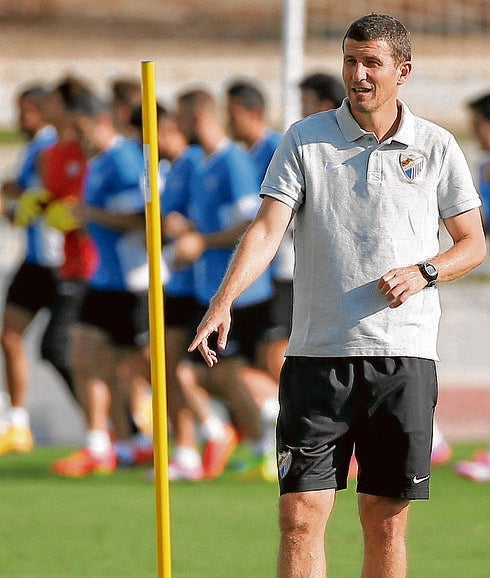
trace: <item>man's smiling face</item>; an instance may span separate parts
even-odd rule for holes
[[[410,72],[411,66],[409,62],[395,63],[389,43],[382,39],[363,41],[357,41],[347,37],[344,46],[344,53],[342,75],[353,114],[358,113],[375,113],[387,107],[392,108],[397,98],[399,85],[404,83]]]

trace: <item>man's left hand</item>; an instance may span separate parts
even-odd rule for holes
[[[378,287],[381,292],[389,302],[389,308],[394,308],[398,307],[408,300],[409,297],[419,292],[427,286],[427,281],[423,276],[417,266],[404,267],[392,269],[382,276],[378,283]]]

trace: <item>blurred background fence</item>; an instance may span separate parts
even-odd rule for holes
[[[110,78],[119,75],[139,75],[139,60],[154,59],[157,65],[158,93],[169,105],[174,94],[185,84],[202,82],[219,93],[230,76],[242,75],[260,79],[271,102],[271,118],[279,125],[281,94],[281,68],[282,0],[42,0],[0,0],[0,127],[15,123],[14,98],[20,85],[41,80],[51,81],[68,72],[81,74],[105,89]],[[461,136],[468,129],[464,102],[490,88],[490,52],[488,48],[490,25],[490,0],[308,0],[304,0],[306,9],[305,72],[321,68],[340,73],[341,59],[339,42],[348,24],[363,14],[375,11],[393,14],[407,24],[413,35],[415,71],[412,79],[401,95],[416,112],[450,128]]]
[[[186,35],[200,37],[208,35],[239,38],[271,38],[280,34],[280,20],[275,19],[282,4],[282,0],[228,0],[224,1],[204,0],[40,0],[0,0],[0,18],[7,20],[33,18],[66,20],[75,17],[79,19],[112,19],[127,20],[132,26],[147,23],[149,33],[153,33],[162,25],[168,26],[167,32],[171,37],[184,31]],[[371,12],[389,13],[401,19],[413,32],[445,35],[486,33],[490,24],[490,3],[486,0],[366,0],[306,0],[308,15],[308,34],[313,37],[338,34],[344,30],[346,24],[361,14]]]

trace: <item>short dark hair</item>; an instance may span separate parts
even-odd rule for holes
[[[74,113],[90,117],[91,118],[97,118],[103,115],[111,114],[110,106],[104,101],[94,94],[90,92],[82,92],[74,98],[70,108]]]
[[[143,115],[142,106],[140,105],[132,108],[129,123],[133,127],[142,130],[143,124]],[[164,118],[170,116],[170,112],[164,106],[157,102],[156,105],[157,119],[159,120]]]
[[[54,91],[59,94],[66,109],[71,110],[73,109],[81,95],[92,93],[89,87],[83,80],[71,75],[69,75],[64,78],[54,87]]]
[[[141,83],[138,78],[126,77],[120,77],[112,80],[110,88],[112,96],[113,103],[122,104],[129,106],[135,106],[141,102]]]
[[[482,115],[486,120],[490,120],[490,93],[489,93],[471,101],[467,103],[468,108]]]
[[[216,99],[211,92],[203,88],[197,88],[193,89],[190,89],[179,94],[176,99],[178,103],[188,107],[188,109],[193,111],[202,110],[210,110],[214,113],[218,113],[218,105]]]
[[[299,84],[299,88],[302,90],[310,90],[314,92],[320,101],[330,100],[334,103],[334,107],[338,109],[346,95],[344,85],[339,79],[332,75],[324,73],[314,73],[305,77]]]
[[[260,89],[250,81],[240,80],[231,83],[227,88],[226,92],[229,98],[237,99],[247,110],[264,110],[266,105],[264,96]]]
[[[409,32],[402,23],[393,17],[388,15],[374,13],[365,16],[352,23],[347,30],[343,39],[342,47],[344,47],[346,38],[358,41],[381,40],[385,40],[391,48],[393,58],[396,64],[411,60],[411,41]]]
[[[36,105],[39,109],[43,104],[43,102],[46,97],[48,93],[47,89],[43,86],[39,84],[35,84],[28,87],[24,89],[19,93],[18,98],[19,101],[26,99],[32,100]]]

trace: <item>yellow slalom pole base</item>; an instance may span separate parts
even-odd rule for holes
[[[163,292],[161,269],[161,231],[160,198],[158,171],[158,140],[155,74],[155,67],[153,61],[144,61],[141,68],[142,76],[143,143],[145,162],[146,230],[150,277],[149,292],[149,314],[152,392],[153,398],[153,432],[155,479],[158,578],[172,578],[171,550],[170,501],[170,495],[168,475],[168,424],[166,394],[165,365],[164,316]]]

